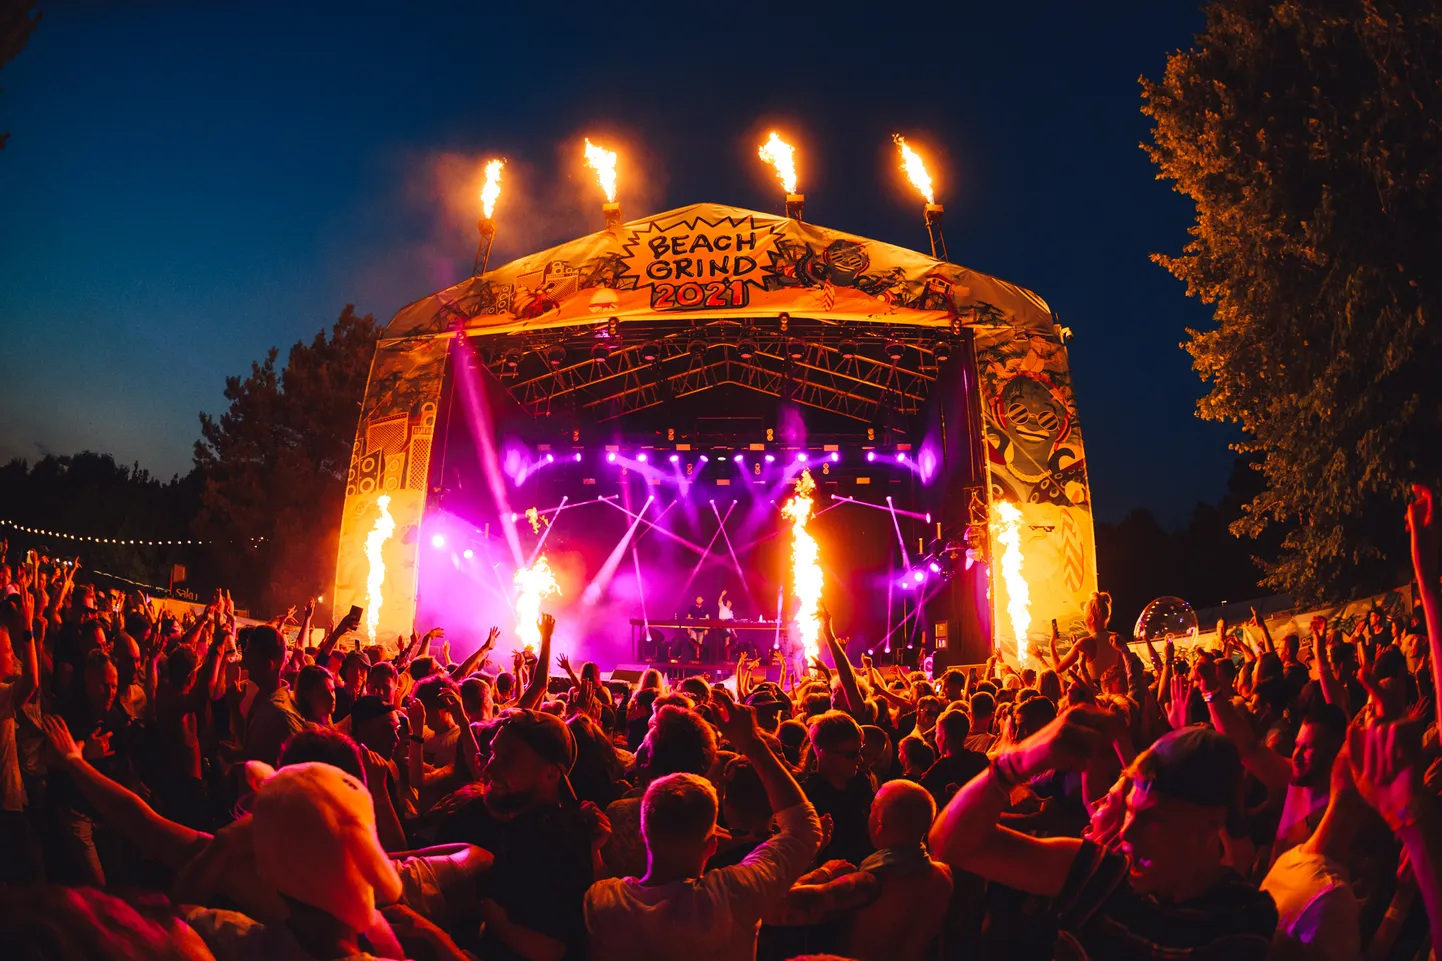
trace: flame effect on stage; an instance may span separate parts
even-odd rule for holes
[[[1007,591],[1007,609],[1016,644],[1018,665],[1024,665],[1029,657],[1028,634],[1031,620],[1029,588],[1023,574],[1023,558],[1021,546],[1021,511],[1017,506],[1000,499],[995,505],[995,516],[992,523],[994,541],[1002,548],[1000,560],[1001,575]]]
[[[823,576],[819,561],[819,545],[805,527],[811,516],[816,487],[809,470],[804,470],[796,482],[794,495],[780,510],[792,523],[792,563],[793,591],[799,602],[795,616],[796,638],[802,645],[808,660],[818,654],[817,638],[820,626],[818,611],[823,585]]]
[[[893,136],[902,158],[902,168],[910,182],[924,198],[928,204],[935,204],[935,198],[932,180],[920,155],[899,134]]]
[[[488,162],[485,167],[485,181],[480,194],[483,212],[483,216],[487,219],[492,219],[496,202],[500,192],[500,185],[501,171],[506,161],[495,159]]]
[[[524,648],[535,649],[540,641],[538,623],[541,612],[543,599],[560,593],[560,589],[546,557],[542,554],[531,567],[517,570],[514,576],[514,583],[517,590],[516,606],[517,634]]]
[[[593,145],[587,137],[584,148],[586,163],[596,171],[597,180],[609,203],[615,203],[617,192],[617,174],[616,170],[617,156],[615,152]]]
[[[798,181],[795,163],[795,150],[793,146],[781,140],[776,132],[772,131],[767,142],[760,146],[758,153],[762,160],[773,166],[784,190],[790,195],[796,192]]]
[[[381,495],[377,500],[379,514],[374,526],[367,536],[365,550],[369,565],[367,585],[366,627],[369,640],[375,643],[383,599],[382,589],[384,585],[386,570],[382,553],[384,545],[394,533],[396,524],[389,510],[391,499],[389,495]]]

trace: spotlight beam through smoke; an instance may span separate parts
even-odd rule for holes
[[[461,389],[469,428],[477,442],[477,452],[481,468],[499,515],[498,520],[512,555],[513,565],[518,568],[522,567],[523,553],[510,506],[505,474],[501,466],[495,441],[491,414],[483,385],[477,382],[480,366],[468,341],[460,340],[455,349],[456,381]]]
[[[644,503],[639,514],[632,515],[633,521],[623,536],[617,543],[596,575],[584,590],[582,597],[583,603],[587,606],[594,606],[609,585],[624,554],[654,497],[650,496]]]
[[[909,570],[911,566],[905,540],[900,531],[897,516],[897,512],[892,503],[892,499],[889,495],[887,499],[888,504],[887,508],[891,516],[898,541],[900,546],[905,568]]]
[[[647,527],[648,532],[652,530],[677,542],[699,555],[703,555],[707,552],[699,545],[693,543],[652,521],[644,521]],[[635,520],[640,517],[613,499],[605,502]],[[677,502],[673,501],[671,505],[668,505],[667,510]],[[664,515],[664,510],[658,519]]]
[[[842,502],[884,511],[889,511],[895,515],[905,516],[919,520],[928,521],[929,515],[922,512],[909,511],[895,508],[894,506],[873,503],[840,494],[832,494],[833,507]]]

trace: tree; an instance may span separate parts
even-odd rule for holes
[[[298,342],[291,348],[284,371],[275,369],[279,351],[272,347],[263,362],[253,363],[249,377],[227,377],[225,395],[231,406],[217,419],[200,414],[202,438],[195,446],[195,464],[206,480],[195,530],[199,536],[232,544],[215,557],[223,582],[263,612],[274,612],[329,590],[335,561],[347,468],[378,332],[373,316],[358,317],[348,304],[327,336],[323,330],[308,344]]]
[[[1238,449],[1260,454],[1265,488],[1247,504],[1232,533],[1254,537],[1275,524],[1285,529],[1281,555],[1265,574],[1266,585],[1307,599],[1394,582],[1405,560],[1400,500],[1408,482],[1442,477],[1442,316],[1439,312],[1442,240],[1442,8],[1427,0],[1220,0],[1207,7],[1207,25],[1192,49],[1170,55],[1161,81],[1142,80],[1145,113],[1155,122],[1148,151],[1163,177],[1195,202],[1196,220],[1182,255],[1154,257],[1215,311],[1213,329],[1187,331],[1195,369],[1211,388],[1198,407],[1203,418],[1240,422],[1249,437]]]
[[[31,12],[36,5],[36,0],[0,0],[0,69],[23,50],[43,15],[36,12],[32,17]],[[9,136],[8,132],[0,132],[0,149],[4,149],[5,143]]]

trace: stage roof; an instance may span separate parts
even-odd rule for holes
[[[473,335],[505,334],[626,321],[652,321],[793,315],[841,323],[903,324],[927,327],[1008,326],[1050,335],[1054,325],[1048,305],[1035,293],[1000,279],[905,248],[781,216],[711,203],[698,203],[626,223],[527,256],[426,297],[401,309],[384,329],[384,339],[432,336],[459,329]]]

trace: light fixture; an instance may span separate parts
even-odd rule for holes
[[[510,368],[514,369],[518,367],[522,358],[521,352],[517,350],[509,350],[504,356],[504,363]]]
[[[839,462],[840,458],[839,452],[833,451],[830,455],[830,460],[834,463]]]
[[[705,341],[697,339],[690,342],[688,349],[693,358],[698,361],[703,361],[709,346]]]
[[[472,559],[474,557],[474,553],[472,549],[466,548],[463,552],[463,557],[468,560]]]
[[[545,459],[547,463],[553,463],[555,459],[554,454],[548,453]]]
[[[733,456],[733,461],[737,463],[742,463],[744,460],[744,454],[738,453]]]
[[[867,462],[874,462],[876,457],[875,451],[868,451],[866,456]]]
[[[792,361],[800,361],[805,357],[806,351],[806,347],[802,342],[793,340],[788,343],[788,355]]]
[[[775,459],[774,455],[768,453],[764,455],[764,461],[767,463],[774,463]]]
[[[889,359],[894,363],[899,363],[905,353],[905,347],[901,344],[895,341],[886,343],[885,352]]]
[[[614,463],[616,460],[616,452],[608,452],[607,457],[607,463]]]
[[[848,338],[842,340],[839,345],[839,350],[843,358],[849,360],[853,358],[858,350],[858,344],[853,340]]]
[[[926,575],[925,572],[918,570],[913,573],[913,580],[918,584],[922,583],[925,579]]]
[[[558,345],[549,349],[547,353],[547,359],[552,367],[560,367],[565,363],[567,354],[565,349]]]
[[[642,463],[646,463],[648,460],[648,455],[643,452],[637,454],[637,458],[638,462]]]
[[[798,452],[796,459],[797,463],[802,463],[807,461],[808,455],[804,452]]]
[[[582,453],[578,451],[574,455],[574,461],[578,463],[582,461]]]
[[[431,538],[431,543],[434,548],[441,549],[445,547],[446,541],[445,536],[440,533],[436,533]]]
[[[940,564],[935,561],[931,561],[928,566],[932,573],[940,574],[942,570]]]
[[[947,362],[951,356],[951,345],[949,341],[945,339],[938,339],[933,346],[932,352],[937,363],[940,364]]]
[[[905,451],[899,451],[896,456],[896,460],[901,463],[907,462],[907,455]]]
[[[757,347],[754,341],[748,339],[744,339],[739,342],[737,349],[739,357],[744,360],[751,360],[757,351]]]
[[[709,462],[709,457],[703,453],[699,458],[700,463],[705,463]]]
[[[654,342],[647,341],[640,349],[643,360],[650,362],[657,360],[660,350],[659,346]]]
[[[596,343],[591,348],[590,353],[593,360],[600,361],[604,361],[608,359],[610,355],[610,349],[608,345],[604,343]]]
[[[790,318],[789,313],[783,312],[778,317],[779,321],[780,331],[784,333],[788,332]]]
[[[668,459],[670,463],[677,463],[680,459],[678,454],[672,453]]]

